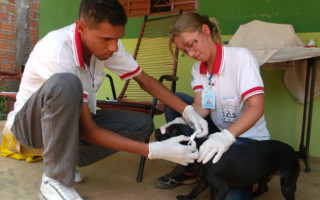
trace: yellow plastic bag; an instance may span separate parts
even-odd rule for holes
[[[5,125],[2,134],[3,134],[2,143],[0,146],[1,156],[8,157],[19,160],[25,160],[28,162],[34,162],[42,160],[42,155],[41,157],[42,149],[33,149],[22,145],[17,141],[15,139],[11,131]]]

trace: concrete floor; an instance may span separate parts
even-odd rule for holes
[[[176,195],[181,194],[187,194],[196,185],[188,185],[166,190],[157,189],[154,185],[154,181],[159,177],[172,170],[175,164],[166,161],[158,160],[147,160],[145,168],[142,182],[138,183],[135,181],[140,158],[140,156],[122,152],[116,154],[87,167],[79,168],[79,171],[83,173],[86,178],[85,182],[75,185],[76,189],[85,200],[170,200],[174,200]],[[29,163],[8,158],[0,157],[0,200],[33,200],[38,199],[38,195],[41,177],[43,172],[42,167],[42,161],[34,163]],[[320,158],[311,158],[311,164],[312,173],[307,173],[303,172],[304,166],[301,162],[301,173],[298,182],[298,188],[296,194],[296,200],[320,200]],[[269,191],[256,199],[259,200],[279,200],[284,199],[281,194],[280,188],[279,177],[275,176],[269,184]],[[201,200],[210,199],[209,189],[207,189],[198,196],[197,200]]]

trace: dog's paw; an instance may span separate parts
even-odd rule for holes
[[[189,197],[185,195],[179,195],[175,197],[179,200],[192,200],[188,198]]]

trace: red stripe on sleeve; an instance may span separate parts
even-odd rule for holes
[[[253,93],[258,93],[256,92],[261,93],[263,93],[263,87],[256,87],[252,88],[245,92],[241,95],[243,99],[246,99],[248,96],[249,95]]]
[[[126,79],[126,78],[134,76],[134,75],[140,71],[140,67],[138,65],[137,69],[132,72],[125,74],[119,77],[123,80]]]
[[[198,85],[194,87],[193,88],[194,91],[198,90],[202,90],[203,88],[203,86],[202,85]]]
[[[86,101],[87,101],[88,97],[88,94],[84,93],[83,94],[83,100]]]

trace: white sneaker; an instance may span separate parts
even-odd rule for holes
[[[79,183],[83,182],[85,177],[84,176],[83,174],[78,171],[76,171],[75,174],[75,183]]]
[[[43,200],[83,200],[73,187],[67,187],[62,184],[56,180],[54,180],[48,177],[44,174],[43,173],[42,182],[40,188],[39,198]]]

